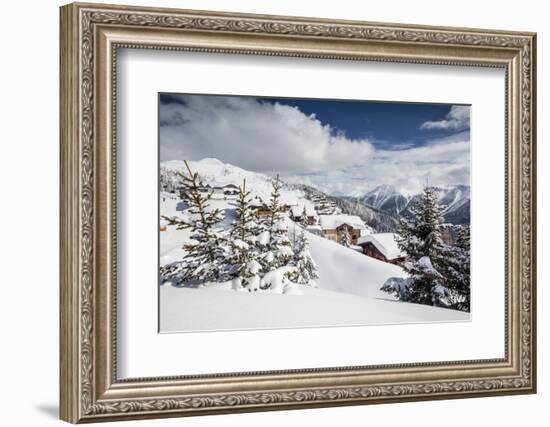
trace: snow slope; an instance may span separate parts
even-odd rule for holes
[[[468,313],[416,304],[399,302],[379,288],[391,277],[405,277],[405,273],[400,267],[374,259],[352,249],[307,232],[311,255],[319,269],[318,289],[302,286],[293,293],[279,294],[271,292],[237,292],[228,284],[213,284],[197,288],[179,288],[166,284],[160,286],[160,331],[165,332],[181,332],[185,331],[308,327],[451,321],[464,321],[469,319]],[[241,185],[244,177],[253,195],[268,200],[272,189],[272,178],[223,163],[215,159],[205,159],[195,162],[189,162],[192,171],[200,174],[204,181],[212,186],[222,186],[228,184]],[[181,246],[189,239],[189,230],[176,230],[175,226],[167,225],[165,231],[160,231],[160,266],[181,260],[185,253]],[[177,195],[166,191],[160,191],[160,215],[182,217],[187,215]],[[217,226],[223,231],[229,231],[231,223],[235,216],[235,200],[213,199],[209,201],[211,210],[217,208],[223,211],[225,219]],[[161,164],[161,185],[173,186],[177,179],[176,171],[183,171],[184,162],[171,161]],[[281,197],[284,204],[305,206],[309,204],[304,192],[292,186],[282,186]],[[299,226],[286,217],[290,235],[300,230]]]
[[[302,295],[285,295],[270,293],[231,292],[214,288],[193,289],[168,286],[160,286],[160,331],[164,333],[169,332],[293,328],[411,323],[459,321],[469,321],[469,314],[452,310],[366,297],[320,289],[304,287]]]
[[[217,159],[210,158],[206,158],[199,161],[189,161],[188,163],[193,173],[198,172],[204,182],[213,186],[223,186],[229,184],[241,186],[245,177],[247,189],[252,192],[252,196],[257,196],[268,202],[272,189],[273,178],[267,176],[259,173],[248,171],[233,165],[224,163]],[[306,198],[304,192],[293,187],[287,186],[283,184],[281,190],[281,202],[285,204],[292,205],[300,204],[303,208],[304,204],[309,209],[313,208],[313,204]],[[179,160],[173,160],[160,163],[160,173],[161,187],[163,182],[175,182],[176,172],[187,173],[184,162]]]
[[[356,251],[338,244],[332,241],[308,233],[308,238],[310,245],[310,252],[318,267],[320,279],[318,281],[321,289],[375,298],[394,299],[387,294],[379,289],[389,277],[405,277],[404,271],[398,266],[374,259]]]
[[[469,313],[397,301],[391,296],[379,289],[389,277],[406,277],[401,268],[369,257],[331,241],[308,233],[311,254],[319,268],[319,288],[301,287],[301,295],[281,294],[266,292],[236,292],[221,284],[198,289],[178,288],[168,285],[160,286],[160,331],[165,332],[182,332],[216,330],[270,329],[309,327],[338,326],[456,321],[466,321],[470,319]]]

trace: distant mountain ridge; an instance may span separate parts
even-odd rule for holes
[[[393,185],[381,185],[359,197],[335,196],[329,195],[311,186],[300,184],[289,184],[282,181],[281,201],[290,205],[302,204],[314,195],[322,195],[333,202],[343,213],[358,216],[369,226],[378,232],[394,232],[398,229],[400,216],[410,215],[410,208],[419,201],[420,194],[410,197],[400,193]],[[264,174],[246,170],[213,158],[206,158],[199,161],[188,161],[193,172],[198,172],[206,183],[212,186],[223,186],[229,184],[242,185],[243,179],[246,178],[247,187],[264,200],[268,200],[272,189],[273,178]],[[455,185],[447,187],[434,187],[437,197],[438,203],[441,208],[445,222],[453,224],[469,224],[470,218],[470,185]],[[174,160],[161,163],[159,172],[160,186],[161,191],[173,192],[180,186],[181,178],[178,173],[185,173],[185,165],[183,161]]]
[[[370,191],[360,198],[360,202],[393,215],[398,215],[407,206],[408,198],[396,190],[394,186],[385,184],[387,185],[381,185]]]
[[[470,220],[470,185],[453,185],[448,187],[436,186],[432,187],[436,194],[438,204],[442,211],[445,222],[453,224],[468,224]],[[411,214],[411,207],[420,201],[421,194],[417,194],[411,197],[401,194],[392,185],[381,185],[368,192],[357,200],[363,204],[371,207],[379,209],[389,214],[399,216],[407,216]]]

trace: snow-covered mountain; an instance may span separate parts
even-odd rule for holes
[[[408,198],[396,190],[394,186],[390,185],[380,185],[365,194],[360,200],[362,203],[389,213],[395,215],[399,214],[406,206],[408,202]]]
[[[266,175],[246,170],[233,165],[224,163],[217,159],[213,158],[206,158],[199,161],[188,161],[189,166],[193,173],[198,173],[205,184],[215,187],[219,186],[222,187],[229,184],[240,186],[243,184],[245,178],[247,189],[252,191],[253,196],[257,196],[266,201],[269,199],[272,189],[272,183],[274,179]],[[183,160],[172,160],[170,161],[162,162],[160,166],[160,186],[161,190],[171,192],[179,187],[181,179],[177,173],[183,173],[187,176],[187,171]],[[281,202],[289,205],[300,204],[304,204],[305,194],[294,186],[288,185],[283,182],[281,190]]]
[[[466,205],[469,211],[470,197],[470,186],[464,185],[457,185],[447,188],[441,188],[437,187],[436,189],[438,196],[438,203],[443,210],[443,214],[446,215],[463,210]]]
[[[437,202],[442,211],[445,222],[453,224],[469,224],[470,220],[470,186],[466,185],[454,185],[456,186],[442,187],[432,187],[437,197]],[[406,216],[410,214],[410,207],[418,203],[421,195],[419,194],[412,197],[404,210],[400,212],[400,215]]]
[[[289,205],[312,206],[312,196],[321,195],[332,201],[344,214],[357,215],[370,227],[379,232],[387,232],[396,230],[398,222],[395,217],[379,209],[370,207],[355,200],[328,195],[315,188],[299,184],[287,184],[283,182],[281,190],[281,202]],[[247,188],[252,192],[252,196],[257,196],[266,201],[269,199],[272,189],[273,178],[263,174],[245,170],[233,165],[224,163],[217,159],[207,158],[198,161],[188,161],[191,171],[199,173],[204,183],[212,187],[230,184],[241,186],[245,177]],[[160,168],[160,191],[174,192],[179,188],[181,179],[178,173],[187,173],[184,162],[179,160],[174,160],[161,163]]]
[[[455,185],[446,187],[434,187],[438,204],[442,210],[443,216],[446,222],[454,224],[465,224],[470,222],[470,186],[466,185]],[[410,214],[410,207],[415,205],[419,201],[421,194],[408,197],[400,193],[392,185],[380,185],[367,193],[358,199],[362,203],[366,205],[380,210],[394,216],[406,216]]]

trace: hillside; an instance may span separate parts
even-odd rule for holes
[[[291,328],[437,322],[461,322],[470,320],[470,313],[397,301],[391,296],[379,290],[380,286],[390,277],[404,277],[402,268],[368,257],[330,241],[308,233],[311,254],[319,268],[319,288],[302,287],[301,294],[295,295],[264,292],[254,293],[231,291],[231,283],[223,283],[199,289],[181,288],[165,285],[160,288],[160,328],[162,332],[218,330]]]
[[[188,163],[193,172],[197,172],[201,177],[203,181],[213,187],[231,184],[238,186],[242,185],[244,179],[246,179],[247,187],[253,191],[254,195],[268,201],[272,188],[273,178],[266,175],[245,170],[236,166],[224,163],[216,159],[210,158],[206,158],[199,161],[189,161]],[[160,190],[170,192],[175,190],[178,186],[179,180],[178,173],[187,172],[183,161],[175,160],[161,163],[160,168]],[[281,192],[282,202],[291,205],[301,203],[309,204],[304,193],[295,187],[283,183]]]
[[[322,196],[333,203],[340,209],[342,213],[358,216],[370,227],[377,232],[391,232],[396,230],[398,225],[398,219],[394,216],[383,211],[363,204],[358,201],[354,198],[348,197],[339,197],[328,195],[313,187],[305,185],[296,185],[293,187],[303,192],[309,200],[313,196]]]
[[[231,284],[225,283],[199,289],[181,288],[165,285],[160,288],[160,331],[167,332],[218,330],[292,328],[435,322],[464,322],[470,319],[469,313],[396,301],[392,296],[379,290],[388,277],[404,277],[401,268],[365,256],[353,250],[308,233],[311,253],[319,268],[319,288],[303,287],[300,295],[268,293],[230,292]]]
[[[469,320],[469,313],[397,301],[391,296],[379,290],[389,277],[404,277],[405,273],[400,267],[371,258],[351,247],[347,247],[304,230],[309,247],[308,251],[318,270],[317,287],[293,283],[283,288],[275,287],[262,290],[235,286],[233,281],[206,283],[179,287],[171,286],[171,280],[161,280],[160,293],[160,328],[161,332],[327,326]],[[273,178],[210,159],[188,163],[193,172],[198,172],[208,189],[222,188],[229,184],[240,185],[245,178],[253,200],[268,200],[272,190]],[[192,216],[178,194],[180,183],[178,174],[185,166],[183,162],[171,161],[160,165],[160,214],[165,217],[192,220]],[[370,219],[383,218],[386,214],[345,199],[331,197],[308,187],[284,184],[281,189],[281,202],[290,205],[309,206],[314,210],[320,205],[312,201],[315,194],[334,208],[343,212],[356,209],[366,215],[374,212]],[[186,229],[179,229],[163,220],[161,224],[159,255],[161,267],[180,262],[186,254],[185,244],[190,243],[190,232]],[[218,234],[227,236],[236,218],[236,197],[217,192],[209,201],[208,210],[218,209],[224,214],[215,227]],[[294,222],[287,212],[282,221],[292,243],[302,231],[302,226]]]
[[[291,205],[313,206],[312,196],[322,196],[331,201],[345,214],[359,216],[372,230],[380,232],[390,232],[396,230],[398,223],[397,218],[381,210],[370,207],[351,199],[328,195],[315,188],[300,184],[288,184],[283,181],[282,190],[282,202]],[[246,177],[247,187],[253,191],[254,195],[268,201],[271,190],[273,179],[263,174],[247,171],[239,167],[224,163],[216,159],[207,158],[199,161],[188,161],[191,169],[199,174],[204,181],[212,186],[221,186],[229,184],[240,186]],[[160,165],[160,190],[167,192],[175,192],[179,185],[180,179],[177,174],[185,171],[185,166],[183,161],[176,160],[164,162]]]

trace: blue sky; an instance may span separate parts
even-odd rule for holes
[[[194,161],[206,157],[215,157],[225,162],[251,170],[272,175],[279,172],[287,181],[308,183],[332,194],[358,195],[380,184],[389,184],[406,193],[416,192],[428,176],[435,185],[469,184],[470,107],[464,105],[311,99],[162,94],[159,98],[160,140],[161,161],[187,158]]]
[[[334,132],[342,132],[348,137],[354,139],[368,139],[375,147],[388,150],[422,146],[432,139],[446,137],[452,135],[455,131],[447,129],[432,129],[428,131],[420,129],[420,125],[425,122],[443,120],[450,110],[451,106],[447,104],[429,104],[384,102],[350,101],[299,100],[264,98],[258,98],[264,102],[277,102],[299,108],[306,115],[314,114],[321,122],[330,124],[334,128]]]

